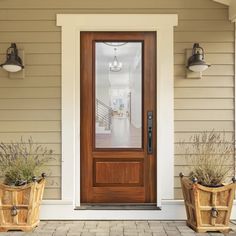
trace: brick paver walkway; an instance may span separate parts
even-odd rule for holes
[[[218,233],[204,233],[198,234],[196,233],[188,227],[186,225],[184,221],[42,221],[39,226],[34,232],[30,233],[16,232],[0,233],[0,236],[16,236],[20,235],[35,236],[192,236],[196,235],[203,236],[219,236],[224,234]],[[236,222],[232,222],[231,227],[234,230],[227,235],[231,236],[236,236]]]

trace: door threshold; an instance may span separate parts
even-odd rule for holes
[[[155,205],[157,204],[82,204],[81,206],[77,207],[75,207],[75,210],[161,210],[161,208],[157,206]]]

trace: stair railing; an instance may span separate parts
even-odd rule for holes
[[[98,99],[96,99],[96,122],[102,123],[102,126],[104,126],[106,130],[111,130],[112,126],[112,108],[107,105]]]

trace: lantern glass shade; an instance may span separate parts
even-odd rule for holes
[[[6,64],[2,66],[3,68],[4,69],[9,72],[17,72],[23,69],[22,68],[22,67],[18,65],[10,64]]]
[[[206,70],[206,69],[210,67],[210,65],[205,62],[204,59],[204,51],[202,47],[197,43],[195,43],[192,50],[192,55],[188,60],[187,68],[192,71],[195,72],[202,72]]]
[[[17,72],[23,69],[24,67],[21,59],[18,55],[18,50],[15,43],[12,43],[10,47],[7,50],[6,58],[6,62],[0,65],[2,68],[9,72]]]
[[[193,71],[194,72],[202,72],[206,70],[209,66],[207,65],[191,65],[190,67],[189,65],[189,70]]]

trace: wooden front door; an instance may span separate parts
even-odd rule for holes
[[[81,195],[81,204],[148,204],[156,202],[156,87],[156,34],[152,32],[81,32],[81,112]]]

